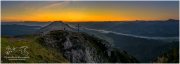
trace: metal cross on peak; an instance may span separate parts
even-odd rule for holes
[[[76,27],[77,27],[79,33],[79,28],[82,27],[78,24]]]

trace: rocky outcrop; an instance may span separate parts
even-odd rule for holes
[[[169,51],[165,53],[160,56],[159,56],[152,62],[159,63],[178,63],[179,61],[179,48],[177,47],[178,48],[174,48]]]
[[[104,40],[98,38],[92,35],[89,35],[85,33],[73,32],[69,31],[57,30],[55,31],[51,31],[48,33],[40,37],[39,38],[40,43],[45,46],[49,48],[52,48],[57,50],[58,52],[63,54],[63,56],[71,62],[75,63],[79,63],[81,62],[86,63],[90,63],[94,62],[98,63],[119,62],[123,62],[121,63],[129,62],[127,63],[135,62],[139,62],[133,57],[128,55],[125,51],[121,51],[112,47],[111,44]]]

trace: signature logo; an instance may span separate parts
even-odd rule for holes
[[[25,59],[30,57],[28,56],[29,54],[27,50],[28,48],[28,46],[12,47],[8,46],[6,48],[5,54],[6,54],[5,58],[7,58],[9,60],[25,60]]]

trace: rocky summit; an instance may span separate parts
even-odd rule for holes
[[[135,58],[129,55],[124,51],[117,49],[113,48],[110,43],[104,40],[98,38],[92,35],[89,35],[85,33],[75,32],[60,30],[54,30],[56,31],[51,31],[46,34],[39,37],[39,39],[38,39],[41,44],[46,47],[57,50],[59,54],[60,53],[64,55],[62,56],[65,57],[69,62],[78,63],[82,62],[85,63],[90,63],[94,62],[99,63],[105,63],[103,62],[110,63],[116,63],[114,62],[123,63],[129,63],[138,62]]]

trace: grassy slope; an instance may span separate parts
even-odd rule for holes
[[[1,56],[2,62],[6,63],[11,62],[54,62],[52,63],[59,62],[57,63],[62,62],[60,63],[69,62],[62,56],[63,55],[56,52],[56,51],[52,49],[48,49],[42,46],[38,43],[36,42],[35,38],[29,37],[23,38],[25,37],[21,38],[14,38],[6,37],[2,37],[1,39],[1,43],[2,47],[1,48],[1,53],[2,51]],[[12,47],[16,47],[27,46],[28,48],[27,50],[29,54],[28,56],[31,57],[25,60],[15,60],[17,61],[13,60],[8,60],[3,57],[7,55],[5,54],[6,50],[6,47],[8,46]],[[19,56],[19,52],[15,53],[12,55],[16,56]]]

